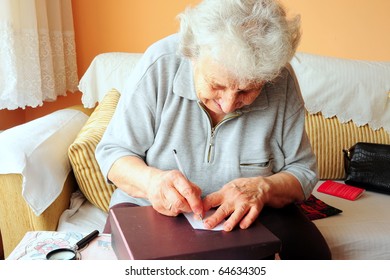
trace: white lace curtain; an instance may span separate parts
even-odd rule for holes
[[[0,0],[0,109],[11,109],[42,106],[43,101],[53,101],[60,95],[66,95],[67,91],[73,92],[77,90],[78,83],[74,32],[71,0]]]

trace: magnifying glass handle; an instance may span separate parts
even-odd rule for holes
[[[75,248],[77,250],[82,249],[84,247],[91,241],[100,234],[98,230],[95,230],[88,235],[82,239],[78,242],[76,243]]]

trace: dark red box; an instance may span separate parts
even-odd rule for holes
[[[132,259],[136,260],[171,259],[196,259],[200,260],[211,259],[217,260],[226,259],[266,259],[273,258],[280,249],[281,245],[281,241],[257,220],[250,228],[244,230],[237,228],[230,232],[201,230],[193,229],[183,214],[176,217],[169,217],[158,213],[150,206],[138,207],[119,208],[111,209],[109,215],[112,233],[112,246],[116,254],[118,259],[125,260]]]

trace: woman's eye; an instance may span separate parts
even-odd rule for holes
[[[222,90],[225,89],[221,86],[216,85],[212,85],[211,88],[213,90]]]

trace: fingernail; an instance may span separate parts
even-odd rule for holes
[[[198,215],[201,215],[203,211],[203,209],[201,208],[196,208],[195,210],[194,208],[194,213]]]
[[[224,226],[224,230],[227,231],[231,231],[232,229],[230,225],[226,224]]]
[[[250,226],[246,225],[240,225],[240,228],[242,229],[246,229]]]

